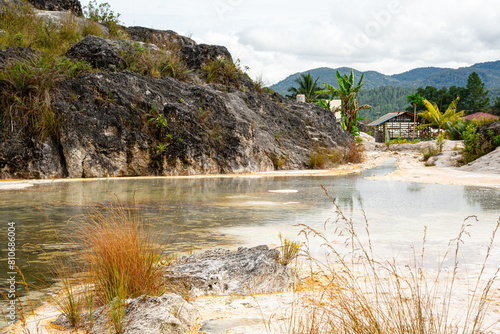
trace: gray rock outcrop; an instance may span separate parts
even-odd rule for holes
[[[331,112],[309,103],[297,103],[274,93],[257,94],[252,81],[242,74],[231,85],[213,84],[202,84],[202,78],[198,77],[191,83],[184,83],[170,77],[155,79],[139,75],[130,71],[112,72],[121,68],[120,43],[116,44],[95,36],[88,36],[67,52],[67,57],[87,61],[104,72],[92,73],[59,83],[51,89],[50,106],[58,123],[57,132],[40,139],[34,130],[12,120],[0,124],[0,130],[4,135],[0,148],[0,178],[65,178],[159,175],[183,175],[271,171],[275,169],[300,169],[309,167],[309,158],[315,147],[347,147],[353,140],[352,136],[343,130]],[[224,47],[194,45],[188,40],[183,48],[202,50],[191,54],[193,69],[213,58],[231,56]],[[0,52],[0,68],[10,61],[18,62],[40,55],[37,51],[16,48]],[[193,77],[201,75],[195,71]]]
[[[159,30],[141,27],[124,27],[125,31],[129,34],[131,40],[156,44],[158,47],[169,46],[174,49],[178,49],[187,65],[189,69],[199,70],[203,64],[207,63],[211,59],[215,59],[224,58],[232,61],[231,55],[226,47],[217,45],[198,44],[188,37],[182,36],[170,30]]]
[[[190,38],[185,36],[180,35],[175,32],[171,30],[159,30],[150,28],[134,26],[132,27],[124,27],[124,29],[129,36],[131,40],[138,41],[155,44],[159,47],[167,46],[173,44],[177,44],[179,48],[187,46],[194,47],[198,44]]]
[[[69,10],[78,16],[83,17],[82,7],[79,0],[28,0],[35,8],[43,10],[56,11],[65,11]]]
[[[2,69],[9,61],[14,62],[20,61],[26,59],[28,59],[40,54],[40,53],[30,48],[14,47],[16,48],[9,48],[5,50],[0,50],[0,69]]]
[[[81,5],[79,0],[27,0],[27,2],[23,0],[0,0],[0,9],[7,6],[12,7],[19,6],[30,5],[37,9],[44,11],[60,11],[58,12],[71,11],[75,15],[79,17],[83,17],[83,13]]]
[[[323,145],[328,147],[347,146],[353,138],[341,129],[332,113],[311,104],[300,104],[277,95],[262,95],[243,91],[221,92],[216,86],[185,84],[169,77],[158,79],[147,78],[128,71],[117,73],[93,73],[63,83],[54,97],[52,106],[57,116],[63,121],[56,137],[47,139],[48,145],[43,145],[34,138],[20,136],[9,138],[0,145],[0,178],[99,177],[149,175],[185,175],[213,173],[236,173],[274,170],[280,158],[284,169],[308,168],[310,153],[315,145]],[[49,172],[36,166],[48,166],[49,162],[55,166]]]
[[[124,303],[124,313],[123,322],[124,334],[155,334],[159,333],[168,334],[174,334],[187,333],[191,327],[195,324],[200,315],[198,310],[179,296],[175,294],[167,294],[156,297],[141,296],[135,299],[126,300]],[[93,321],[83,320],[87,322],[86,326],[90,329],[89,333],[93,334],[110,333],[110,327],[112,323],[109,318],[109,311],[106,306],[102,306],[94,311]],[[68,328],[72,326],[64,315],[60,315],[54,322],[54,324]]]
[[[460,168],[462,170],[479,173],[500,174],[500,147],[497,147],[495,150]]]
[[[71,47],[66,54],[67,57],[79,60],[83,60],[89,62],[93,67],[108,70],[110,69],[115,70],[119,67],[122,60],[112,45],[105,40],[96,36],[88,35],[81,41]]]
[[[198,255],[192,255],[178,259],[173,265],[169,267],[165,277],[168,283],[179,291],[183,291],[190,296],[213,295],[228,295],[232,294],[245,295],[264,293],[281,292],[287,290],[293,285],[295,276],[294,271],[286,266],[281,265],[277,263],[279,252],[263,245],[251,248],[240,247],[236,252],[222,249],[211,250]]]
[[[479,130],[480,134],[482,135],[485,140],[492,140],[492,136],[493,137],[500,135],[500,122],[490,122],[492,123],[487,123],[480,127]]]

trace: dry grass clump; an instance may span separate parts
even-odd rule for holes
[[[110,327],[117,333],[123,333],[125,326],[123,322],[125,306],[124,300],[145,295],[160,295],[166,291],[166,282],[163,276],[170,259],[165,256],[168,241],[162,241],[162,234],[154,229],[162,210],[156,215],[147,217],[134,201],[121,203],[115,195],[115,202],[96,207],[81,217],[81,224],[77,231],[78,237],[73,239],[78,246],[76,259],[55,261],[53,268],[54,276],[58,278],[62,287],[60,295],[54,301],[73,327],[88,327],[93,323],[96,306],[106,306]]]
[[[98,36],[102,35],[100,28],[93,22],[88,22],[82,27],[79,26],[74,15],[70,13],[59,22],[55,23],[44,19],[37,15],[32,7],[27,5],[3,7],[0,13],[0,26],[4,32],[0,36],[0,48],[5,49],[9,47],[30,47],[51,55],[62,55],[69,49],[70,45],[81,40],[85,36],[90,33],[94,34]]]
[[[8,62],[5,67],[0,69],[0,117],[6,133],[33,132],[43,137],[57,135],[61,120],[54,113],[51,105],[53,93],[58,84],[64,80],[73,78],[83,73],[87,73],[93,71],[88,63],[81,61],[75,61],[64,57],[57,58],[34,53],[24,60]]]
[[[346,162],[355,163],[359,163],[363,162],[363,151],[361,145],[358,144],[354,142],[352,142],[346,150],[344,154],[344,159]]]
[[[231,59],[223,58],[219,58],[215,59],[211,59],[207,62],[201,66],[201,71],[205,76],[206,82],[209,83],[221,84],[238,88],[241,86],[240,79],[244,74],[240,68],[238,60],[235,64]]]
[[[363,158],[361,146],[353,142],[346,148],[328,148],[321,146],[317,145],[309,156],[309,167],[314,169],[318,169],[335,167],[341,164],[349,163],[361,163],[363,160]]]
[[[124,61],[123,69],[127,69],[142,75],[154,78],[159,78],[163,76],[169,76],[181,81],[188,82],[192,80],[191,74],[192,70],[189,70],[185,62],[179,54],[179,46],[174,44],[158,50],[152,50],[140,43],[133,43],[121,50],[120,55]]]
[[[439,264],[438,272],[433,274],[427,272],[423,265],[425,250],[425,232],[421,254],[415,254],[410,264],[401,267],[394,259],[387,261],[379,261],[374,258],[367,222],[365,221],[368,241],[363,242],[355,230],[353,222],[345,216],[332,198],[337,216],[331,223],[335,226],[337,235],[344,243],[328,239],[325,234],[305,225],[302,232],[310,243],[320,241],[325,248],[327,256],[322,260],[314,258],[310,252],[306,251],[311,267],[311,274],[308,280],[311,290],[302,301],[301,312],[296,312],[290,319],[285,330],[288,333],[429,333],[487,333],[484,321],[491,295],[497,284],[498,268],[491,278],[484,277],[487,262],[500,224],[500,219],[494,229],[482,265],[477,278],[467,283],[466,305],[459,310],[454,303],[454,290],[458,283],[459,259],[459,248],[467,231],[465,222],[457,237],[450,242],[450,248]],[[453,268],[444,268],[444,262],[449,256],[453,261]]]
[[[79,229],[83,246],[86,251],[81,254],[92,281],[95,285],[98,295],[104,296],[108,302],[116,297],[125,298],[134,298],[145,294],[152,295],[161,293],[165,286],[163,278],[165,266],[159,265],[163,258],[166,243],[161,241],[160,236],[154,229],[152,225],[159,217],[149,223],[135,201],[122,204],[117,198],[115,203],[105,205],[84,217],[84,223]]]

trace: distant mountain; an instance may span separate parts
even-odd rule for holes
[[[337,87],[336,71],[338,70],[341,75],[345,74],[349,75],[351,71],[351,68],[343,67],[334,69],[325,67],[321,67],[300,73],[296,73],[290,76],[274,85],[270,86],[270,88],[282,95],[287,95],[287,89],[292,86],[297,87],[295,81],[302,73],[305,74],[310,73],[314,79],[319,78],[318,84],[326,83],[331,84]],[[396,86],[400,83],[398,80],[375,71],[364,72],[364,77],[363,82],[365,82],[364,88],[368,89],[375,88],[382,86]],[[359,81],[362,72],[354,69],[354,77],[356,82]]]
[[[421,68],[417,68],[403,73],[392,75],[391,77],[403,83],[407,83],[411,85],[415,84],[421,80],[441,71],[446,70],[445,68],[429,67],[425,67]]]
[[[431,86],[438,88],[454,86],[466,87],[468,77],[472,72],[476,72],[484,83],[487,89],[500,87],[500,61],[488,62],[475,64],[469,67],[465,67],[457,69],[432,67],[417,68],[403,73],[391,75],[387,75],[374,71],[366,71],[364,77],[364,89],[371,89],[383,86],[390,86],[406,88],[413,88]],[[297,86],[294,80],[302,74],[310,73],[314,79],[319,78],[319,83],[328,83],[337,86],[336,73],[337,69],[341,75],[350,73],[351,69],[346,67],[334,69],[325,67],[322,67],[299,73],[296,73],[269,87],[282,95],[287,95],[287,89],[292,86]],[[355,80],[359,80],[361,72],[354,69]]]

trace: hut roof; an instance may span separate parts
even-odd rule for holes
[[[475,113],[462,117],[462,119],[471,121],[474,120],[478,120],[478,121],[482,118],[484,118],[490,120],[498,120],[499,118],[499,117],[488,113],[482,112],[479,112]]]
[[[384,115],[378,119],[368,124],[368,126],[377,126],[389,120],[399,116],[403,114],[408,114],[412,116],[413,118],[413,114],[406,111],[399,111],[397,112],[391,112]]]

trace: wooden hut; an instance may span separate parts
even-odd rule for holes
[[[374,134],[376,142],[384,143],[396,138],[412,139],[412,135],[414,123],[414,114],[406,111],[399,111],[397,112],[391,112],[368,124],[369,127],[374,127]],[[415,131],[415,139],[419,138],[419,131]],[[420,125],[420,124],[417,118],[416,126]]]

